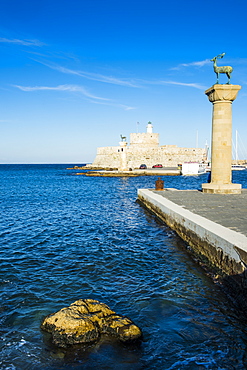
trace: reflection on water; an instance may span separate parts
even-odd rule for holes
[[[143,209],[136,201],[137,189],[154,187],[155,177],[125,178],[89,178],[82,176],[75,176],[62,165],[4,165],[0,167],[1,177],[1,190],[0,203],[3,210],[0,231],[1,248],[0,252],[1,264],[0,282],[1,300],[0,308],[1,336],[0,364],[2,369],[157,369],[243,369],[246,365],[246,325],[240,321],[222,293],[187,254],[185,244],[168,228]],[[109,338],[103,338],[96,344],[89,347],[77,346],[66,350],[53,347],[48,334],[41,332],[39,326],[44,316],[65,306],[80,298],[91,298],[100,300],[121,314],[127,315],[143,330],[144,340],[140,345],[127,346],[116,342]],[[201,183],[207,181],[203,174],[200,178],[164,177],[166,187],[199,189]],[[247,173],[241,174],[243,183],[246,188]],[[238,182],[238,175],[234,174],[234,181]]]

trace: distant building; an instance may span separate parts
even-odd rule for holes
[[[129,146],[125,139],[127,138],[121,136],[122,140],[119,144],[119,146],[103,147],[98,147],[96,157],[91,167],[100,168],[117,168],[121,169],[138,168],[142,164],[146,164],[148,168],[156,164],[161,164],[165,167],[176,167],[178,164],[189,161],[197,161],[201,162],[206,160],[206,149],[198,148],[180,148],[175,145],[165,145],[159,146],[159,133],[153,133],[153,127],[151,122],[148,122],[146,133],[131,133]]]

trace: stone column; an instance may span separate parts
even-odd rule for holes
[[[119,171],[126,171],[128,170],[127,161],[127,150],[126,152],[127,147],[127,143],[126,141],[122,141],[119,143],[120,147],[120,162]]]
[[[202,191],[206,193],[237,194],[241,194],[241,184],[232,184],[232,172],[231,168],[232,162],[232,102],[236,99],[238,92],[242,87],[238,85],[223,84],[216,84],[204,92],[208,97],[209,101],[213,103],[212,132],[211,157],[211,182],[206,184],[202,184]]]

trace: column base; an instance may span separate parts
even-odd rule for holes
[[[202,192],[206,193],[217,194],[241,194],[242,185],[240,184],[232,184],[234,183],[228,184],[220,184],[208,183],[204,183],[206,184],[202,184]]]

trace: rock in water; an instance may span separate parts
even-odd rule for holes
[[[117,314],[113,311],[105,304],[93,299],[85,299],[83,300],[77,300],[68,307],[66,307],[55,313],[48,315],[43,321],[40,328],[52,334],[54,344],[63,347],[74,344],[85,343],[91,343],[97,340],[101,334],[107,334],[115,337],[124,342],[130,342],[142,337],[142,331],[127,317]]]

